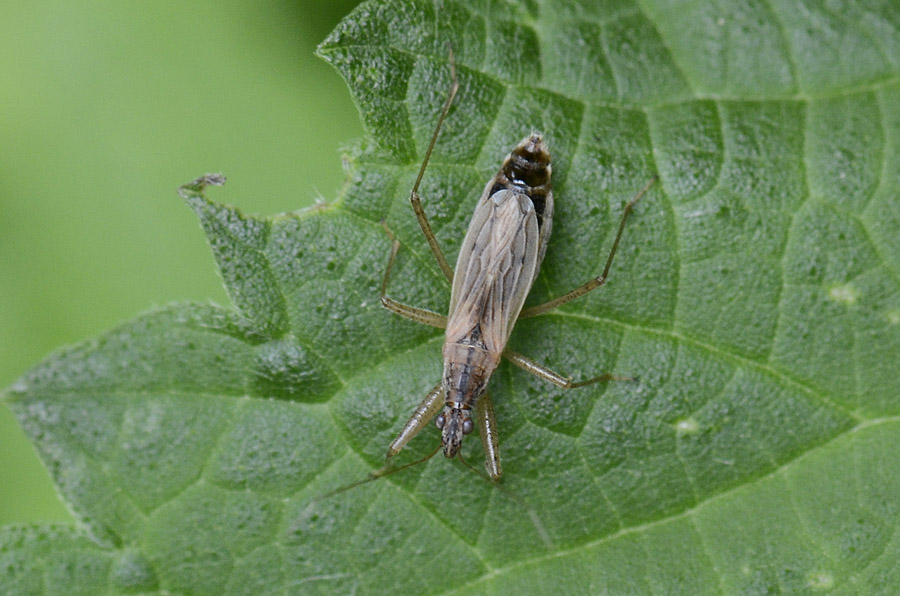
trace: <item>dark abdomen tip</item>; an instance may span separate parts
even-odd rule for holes
[[[549,185],[551,173],[551,161],[550,156],[546,149],[541,135],[533,132],[529,137],[525,138],[514,148],[501,168],[501,173],[505,175],[509,181],[518,186],[526,188],[537,188]]]

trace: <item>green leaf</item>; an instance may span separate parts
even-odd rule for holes
[[[4,393],[85,529],[7,528],[0,536],[0,593],[344,594],[751,593],[884,593],[898,586],[900,463],[900,176],[900,11],[895,3],[767,2],[448,2],[365,2],[322,45],[319,52],[344,75],[360,107],[368,136],[351,151],[349,182],[337,204],[270,218],[253,218],[204,197],[202,181],[183,190],[206,232],[234,307],[175,305],[137,318],[106,335],[48,358]],[[610,371],[640,380],[562,391],[503,363],[492,381],[504,467],[503,485],[494,486],[443,457],[324,499],[381,465],[385,447],[440,373],[441,332],[400,319],[379,307],[378,288],[390,245],[378,221],[385,217],[403,244],[390,291],[398,301],[445,311],[449,292],[406,200],[449,85],[448,41],[455,51],[461,88],[422,184],[423,202],[445,253],[455,256],[475,200],[510,148],[533,129],[544,132],[552,150],[557,204],[554,233],[531,303],[561,294],[601,271],[624,202],[658,171],[662,181],[636,206],[606,287],[556,311],[518,324],[511,347],[576,379]],[[410,462],[435,448],[437,431],[429,427],[400,457]],[[480,444],[470,438],[463,453],[480,466]]]

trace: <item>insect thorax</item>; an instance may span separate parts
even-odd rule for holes
[[[468,345],[461,343],[445,343],[443,350],[445,365],[442,385],[445,392],[445,400],[448,404],[453,403],[467,409],[473,406],[475,401],[484,393],[488,381],[499,363],[499,354],[491,353],[473,341]]]

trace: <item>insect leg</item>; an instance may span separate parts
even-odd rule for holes
[[[453,282],[453,271],[444,256],[438,244],[421,203],[418,190],[423,177],[444,120],[448,113],[459,87],[459,83],[456,74],[455,59],[451,47],[449,53],[449,61],[452,83],[424,158],[410,196],[410,201],[424,235],[438,264],[448,281]]]
[[[439,384],[432,388],[414,412],[397,437],[391,442],[387,454],[387,458],[392,457],[401,451],[409,441],[413,438],[436,416],[438,412],[444,404],[442,386]]]
[[[579,297],[605,284],[623,232],[627,218],[634,206],[657,180],[659,176],[655,175],[625,206],[613,244],[603,271],[601,275],[584,283],[580,286],[562,296],[539,305],[524,308],[519,315],[520,318],[538,315],[550,311]]]
[[[488,394],[483,394],[476,403],[476,414],[479,431],[486,459],[485,468],[493,481],[498,481],[502,474],[499,451],[496,421],[492,403]]]
[[[540,378],[550,382],[560,387],[568,389],[585,386],[590,384],[608,381],[635,381],[636,379],[632,377],[617,376],[609,374],[605,374],[582,381],[574,382],[569,378],[561,375],[523,355],[506,349],[503,354],[509,361],[526,371]]]
[[[387,286],[390,278],[391,271],[399,249],[399,242],[383,220],[382,224],[392,243],[389,260],[383,278],[380,290],[380,299],[383,306],[394,313],[420,323],[440,328],[446,328],[446,317],[435,312],[407,305],[394,300],[386,295]]]

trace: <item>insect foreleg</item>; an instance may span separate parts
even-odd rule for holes
[[[562,296],[539,305],[524,308],[520,313],[519,318],[535,316],[552,310],[577,298],[605,284],[625,227],[626,220],[634,206],[657,180],[659,176],[653,176],[649,182],[626,204],[621,217],[616,235],[605,266],[601,275],[584,283],[580,286]]]
[[[496,421],[492,403],[488,394],[483,394],[476,403],[476,414],[479,431],[486,460],[486,470],[493,481],[498,481],[502,474],[499,451],[499,445]]]
[[[390,445],[387,454],[387,458],[392,457],[401,451],[409,441],[417,435],[437,414],[444,404],[443,393],[440,383],[433,388],[429,392],[414,412],[399,434]]]
[[[503,354],[509,361],[526,371],[540,378],[550,382],[560,387],[569,389],[607,381],[632,381],[636,380],[635,378],[605,374],[585,380],[574,382],[568,377],[561,375],[523,355],[506,349]]]

